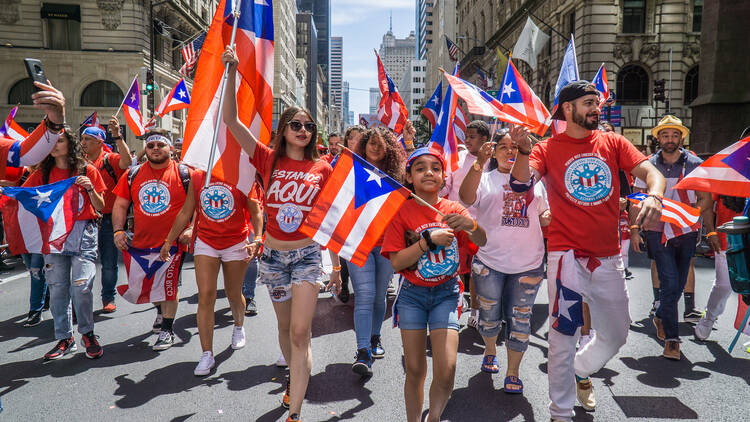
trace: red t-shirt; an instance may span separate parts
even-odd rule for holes
[[[142,249],[158,247],[162,245],[168,234],[177,215],[184,203],[186,195],[184,187],[179,176],[178,163],[169,159],[169,165],[162,169],[153,169],[149,161],[141,165],[130,187],[128,185],[128,175],[134,168],[129,169],[120,179],[114,190],[115,195],[134,203],[134,235],[131,246]]]
[[[206,171],[199,170],[194,172],[192,176],[193,190],[195,197],[196,207],[199,211],[197,215],[197,237],[214,249],[225,249],[241,242],[248,237],[250,219],[246,196],[234,186],[220,181],[213,177],[208,187],[204,188]]]
[[[596,257],[612,256],[620,253],[620,245],[618,232],[620,183],[618,173],[621,168],[629,174],[634,167],[646,159],[626,138],[613,132],[593,131],[591,136],[581,139],[571,138],[562,133],[533,147],[529,162],[545,179],[551,213],[554,217],[549,227],[548,251],[564,251],[572,249]]]
[[[718,194],[712,194],[713,199],[715,202],[715,216],[716,222],[715,226],[717,228],[727,222],[732,221],[734,217],[742,215],[742,212],[736,212],[726,207],[721,200]],[[720,242],[722,251],[726,251],[728,247],[726,233],[722,232],[718,232]]]
[[[462,231],[457,233],[451,245],[444,247],[439,247],[436,252],[426,251],[419,259],[417,263],[417,270],[404,269],[398,272],[416,285],[431,287],[444,283],[457,275],[459,267],[459,249],[468,244],[469,240],[466,232]],[[399,251],[406,248],[404,233],[408,230],[414,231],[421,236],[422,232],[449,227],[441,221],[442,217],[431,209],[413,200],[407,200],[399,210],[385,230],[381,254],[390,260],[390,253]],[[458,213],[467,217],[472,218],[467,210],[456,202],[441,198],[434,207],[445,214]]]
[[[84,220],[96,219],[97,215],[96,211],[92,205],[89,196],[83,189],[79,188],[83,199],[82,207],[75,221]],[[86,175],[90,180],[96,192],[101,193],[105,191],[106,187],[96,168],[89,164],[86,165]],[[61,169],[54,166],[50,172],[48,183],[52,183],[76,176],[67,169]],[[34,173],[33,172],[22,186],[29,187],[43,185],[42,170],[38,168]]]
[[[332,163],[336,155],[329,153],[319,157],[323,160],[327,161],[329,164]]]
[[[312,161],[308,160],[295,160],[285,156],[278,158],[272,176],[270,174],[275,152],[263,144],[257,143],[253,156],[250,160],[261,176],[266,186],[265,208],[268,219],[266,230],[273,238],[284,241],[295,241],[308,237],[297,230],[303,222],[332,171],[330,164],[323,160]]]
[[[120,154],[114,153],[107,153],[103,151],[99,154],[96,160],[90,161],[91,164],[98,169],[101,176],[106,186],[106,189],[104,193],[104,206],[102,210],[102,214],[109,214],[111,213],[116,196],[113,191],[122,175],[128,169],[121,169],[119,165],[120,158]],[[113,180],[109,173],[104,166],[104,160],[105,154],[116,178]]]

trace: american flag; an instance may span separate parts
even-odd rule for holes
[[[502,85],[498,93],[499,101],[502,105],[502,110],[525,123],[525,126],[529,127],[532,132],[539,135],[543,135],[549,127],[550,114],[542,102],[529,86],[514,66],[512,60],[509,60]]]
[[[299,230],[321,245],[333,251],[343,258],[361,267],[365,264],[369,254],[400,207],[410,194],[406,188],[348,149],[344,149],[339,157],[333,172]]]
[[[221,117],[217,115],[224,68],[221,57],[230,40],[234,21],[232,8],[235,2],[231,0],[221,0],[217,9],[203,47],[206,53],[200,55],[184,136],[182,157],[184,162],[199,169],[211,171],[212,176],[234,185],[245,194],[249,193],[255,179],[255,169],[251,164],[248,156],[228,130]],[[274,43],[273,6],[270,0],[263,1],[243,1],[240,5],[240,10],[235,41],[239,62],[237,70],[240,77],[236,85],[236,92],[227,92],[226,95],[236,95],[238,118],[262,144],[269,144],[272,126],[274,66]],[[212,169],[207,169],[217,119],[219,123],[217,142],[215,146],[216,161]]]
[[[202,47],[206,38],[206,33],[202,33],[197,37],[184,45],[181,51],[185,61],[185,62],[179,71],[184,77],[189,77],[194,68],[195,64],[197,61]]]
[[[17,106],[12,108],[4,123],[0,128],[0,137],[4,137],[16,140],[17,141],[22,141],[30,135],[15,122],[15,116],[17,112],[18,108]]]
[[[705,160],[700,166],[696,168],[675,185],[674,189],[681,189],[710,192],[720,195],[743,197],[750,197],[750,137],[746,137]]]
[[[478,86],[484,90],[487,90],[489,86],[489,81],[486,75],[481,69],[477,68],[476,73],[477,71],[478,82]]]
[[[457,103],[456,114],[454,120],[454,131],[457,141],[464,143],[465,139],[466,135],[465,135],[467,123],[466,120],[466,114],[463,109],[461,105]]]
[[[684,203],[666,198],[662,198],[663,209],[662,210],[661,221],[665,222],[663,236],[664,241],[699,229],[700,223],[700,210]],[[646,194],[642,192],[637,192],[627,196],[629,201],[638,204],[647,198]]]
[[[408,111],[395,85],[385,70],[379,55],[376,51],[378,71],[379,87],[381,94],[381,99],[378,111],[378,119],[386,126],[391,129],[396,133],[401,133],[408,118]]]
[[[457,44],[453,43],[446,35],[446,40],[448,52],[450,58],[455,61],[457,60],[458,50]]]

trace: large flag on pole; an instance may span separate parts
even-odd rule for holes
[[[396,86],[385,70],[379,55],[376,51],[378,71],[378,82],[381,95],[381,99],[378,110],[378,119],[387,127],[394,130],[395,133],[400,134],[408,118],[408,111],[398,91]]]
[[[722,195],[742,197],[750,197],[750,137],[746,137],[705,160],[700,166],[696,168],[675,185],[674,189],[681,189],[710,192]]]
[[[562,61],[561,69],[556,83],[554,99],[552,111],[553,115],[556,111],[558,106],[559,94],[562,88],[569,83],[574,81],[579,80],[579,76],[577,60],[575,49],[574,37],[571,33],[571,37]],[[565,132],[566,125],[565,121],[559,120],[552,120],[552,130],[554,134]]]
[[[511,58],[508,62],[508,66],[505,73],[503,83],[498,92],[498,99],[502,106],[503,111],[521,121],[535,134],[542,135],[546,132],[549,125],[548,121],[551,115],[542,102],[533,91],[520,74],[515,67]]]
[[[190,97],[184,79],[180,79],[167,96],[162,101],[156,109],[157,114],[161,117],[170,112],[176,110],[187,108],[190,106]]]
[[[513,49],[513,54],[514,58],[522,60],[528,63],[532,69],[536,69],[537,63],[537,57],[539,53],[549,39],[549,36],[543,32],[540,28],[536,26],[529,16],[525,25]]]
[[[219,124],[215,153],[217,158],[212,170],[212,175],[238,187],[244,194],[249,192],[255,179],[255,168],[250,164],[248,156],[229,132],[218,113],[224,67],[221,57],[231,38],[234,19],[232,15],[233,0],[221,0],[215,14],[199,58],[183,143],[183,162],[201,169],[207,170],[217,119]],[[229,92],[225,95],[236,95],[239,120],[246,126],[261,143],[268,144],[272,128],[274,64],[274,41],[273,10],[271,0],[262,1],[242,0],[235,41],[235,46],[239,60],[236,93]]]
[[[17,112],[18,108],[17,106],[12,108],[10,112],[2,126],[0,126],[0,137],[4,137],[13,139],[17,141],[22,141],[29,136],[28,132],[26,131],[17,124],[15,120],[15,116]]]
[[[348,149],[344,149],[339,158],[329,179],[299,230],[320,244],[333,251],[343,258],[361,267],[365,264],[369,254],[400,207],[410,194],[406,188]]]
[[[443,101],[437,124],[427,145],[431,151],[433,151],[444,157],[446,165],[446,173],[455,172],[459,167],[459,162],[457,141],[454,122],[458,105],[458,96],[454,94],[451,86],[449,86],[446,91],[445,97]],[[454,75],[458,76],[459,70],[459,66],[457,63],[454,70]]]
[[[435,128],[441,107],[442,103],[442,81],[440,81],[432,95],[422,109],[421,113],[424,115],[431,125],[433,129]]]
[[[498,118],[497,119],[508,123],[526,125],[524,122],[502,111],[503,106],[498,100],[476,86],[456,76],[451,75],[445,72],[443,74],[449,82],[450,86],[456,93],[465,102],[469,113]]]
[[[122,103],[122,107],[126,122],[129,128],[133,131],[136,136],[140,136],[144,135],[146,131],[143,124],[141,111],[140,110],[140,97],[139,82],[136,75]]]

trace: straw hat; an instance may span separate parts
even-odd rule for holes
[[[687,137],[689,133],[689,129],[683,125],[680,119],[672,115],[665,115],[656,127],[652,129],[651,133],[653,136],[658,138],[658,134],[660,130],[667,129],[674,129],[679,130],[682,134],[682,138]]]

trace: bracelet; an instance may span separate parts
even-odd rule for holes
[[[261,237],[256,237],[254,238],[252,243],[258,242],[261,243],[263,242],[263,238]]]
[[[639,225],[632,225],[628,228],[630,228],[630,230],[636,230],[640,228]]]
[[[117,229],[119,230],[115,230],[113,233],[113,236],[117,235],[120,232],[124,233],[126,232],[122,229]]]
[[[477,221],[473,219],[472,220],[473,224],[473,228],[469,231],[473,233],[478,227]]]
[[[419,247],[423,254],[424,253],[428,251],[424,249],[421,246],[421,241],[422,239],[420,238],[417,243]]]
[[[519,148],[517,149],[518,153],[519,153],[523,155],[529,156],[531,152],[531,149],[528,151],[527,152],[522,150],[523,149]]]
[[[115,140],[119,140],[123,138],[120,136],[114,136],[110,139],[117,141]]]
[[[342,267],[343,266],[339,265],[337,266],[332,266],[332,270],[335,271],[341,271]]]
[[[93,191],[93,189],[84,189],[88,192],[87,193],[91,194]]]
[[[55,123],[50,121],[48,117],[45,117],[44,120],[46,127],[50,130],[59,132],[63,130],[65,126],[64,123]]]
[[[717,236],[718,234],[717,232],[713,231],[706,234],[707,239],[708,238],[712,236]]]

